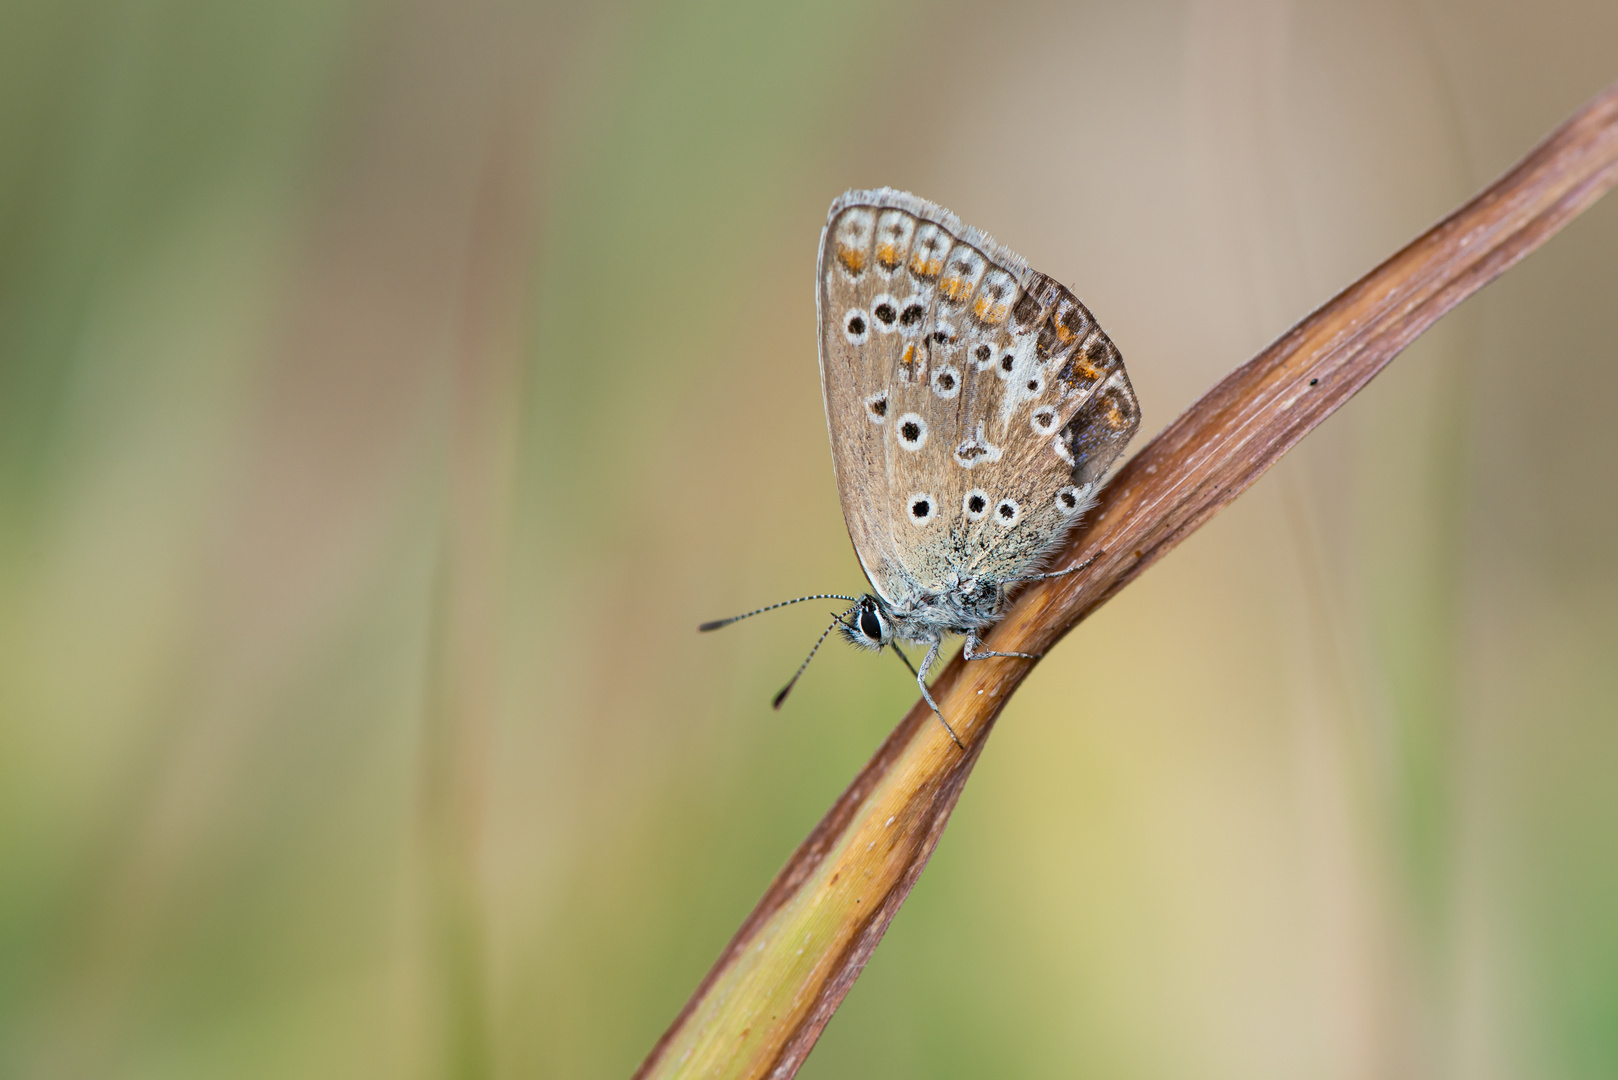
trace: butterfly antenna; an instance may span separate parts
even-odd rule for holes
[[[834,616],[833,621],[820,636],[806,658],[789,681],[775,696],[772,701],[773,708],[779,710],[788,695],[832,629],[841,624],[842,620],[839,616]]]
[[[699,632],[709,632],[747,618],[783,607],[810,600],[837,599],[853,603],[857,602],[857,598],[836,594],[815,594],[781,602],[764,607],[736,616],[702,623],[698,628]]]

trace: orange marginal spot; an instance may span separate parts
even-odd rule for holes
[[[1067,344],[1076,339],[1077,335],[1058,318],[1052,321],[1055,332],[1059,340],[1063,344]]]
[[[919,250],[913,254],[910,264],[912,271],[921,277],[932,278],[941,272],[943,263],[942,258],[929,258]]]
[[[885,267],[890,270],[896,268],[901,261],[897,246],[890,242],[884,242],[877,247],[877,259]]]
[[[851,273],[859,274],[863,269],[865,264],[865,253],[859,249],[848,245],[838,244],[838,258]]]
[[[1107,422],[1112,428],[1121,428],[1125,422],[1122,414],[1115,404],[1109,403],[1109,410],[1107,416]]]
[[[1010,307],[1005,302],[996,302],[986,295],[980,295],[973,307],[973,311],[979,320],[990,325],[997,325],[1005,320]]]
[[[962,278],[953,275],[940,282],[940,290],[949,301],[959,301],[965,296],[968,290],[966,283]]]
[[[906,347],[901,359],[900,363],[905,366],[911,366],[916,362],[917,356],[917,351],[915,343],[909,343]]]

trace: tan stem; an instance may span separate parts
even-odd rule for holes
[[[1022,594],[987,643],[991,650],[1041,653],[1243,491],[1442,315],[1538,246],[1618,182],[1618,89],[1616,82],[1577,112],[1504,177],[1313,313],[1207,393],[1122,468],[1056,566],[1096,560],[1087,572],[1040,583]],[[966,746],[963,753],[918,701],[788,862],[635,1076],[640,1077],[792,1077],[854,981],[928,860],[997,716],[1034,664],[1017,658],[964,661],[957,654],[932,690]]]

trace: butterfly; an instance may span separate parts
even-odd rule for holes
[[[886,188],[848,191],[831,204],[816,263],[819,363],[835,475],[849,536],[872,591],[859,597],[817,593],[702,625],[704,631],[804,600],[839,599],[853,605],[836,616],[774,703],[777,709],[833,628],[855,646],[879,651],[891,645],[915,676],[922,695],[956,743],[961,743],[930,694],[926,678],[947,636],[964,636],[967,661],[998,655],[1038,659],[1036,654],[983,651],[982,634],[1004,614],[1009,590],[1026,583],[1078,572],[1083,565],[1047,572],[1043,565],[1090,506],[1108,469],[1140,427],[1140,409],[1118,350],[1074,293],[941,207],[906,192]],[[920,668],[910,665],[897,641],[926,647]]]

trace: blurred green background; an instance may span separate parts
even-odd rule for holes
[[[826,206],[845,187],[895,184],[945,204],[1079,290],[1123,349],[1152,433],[1225,372],[1504,169],[1618,71],[1618,7],[1609,0],[1203,0],[981,5],[673,3],[554,6],[423,0],[7,0],[0,8],[0,1077],[624,1077],[638,1064],[788,855],[915,696],[897,663],[828,648],[781,714],[767,705],[823,624],[817,604],[699,638],[696,622],[808,591],[862,589],[834,495],[815,361],[812,265]],[[1062,643],[1009,708],[927,872],[801,1075],[807,1077],[1618,1077],[1618,199],[1609,199],[1444,322],[1234,506]]]

